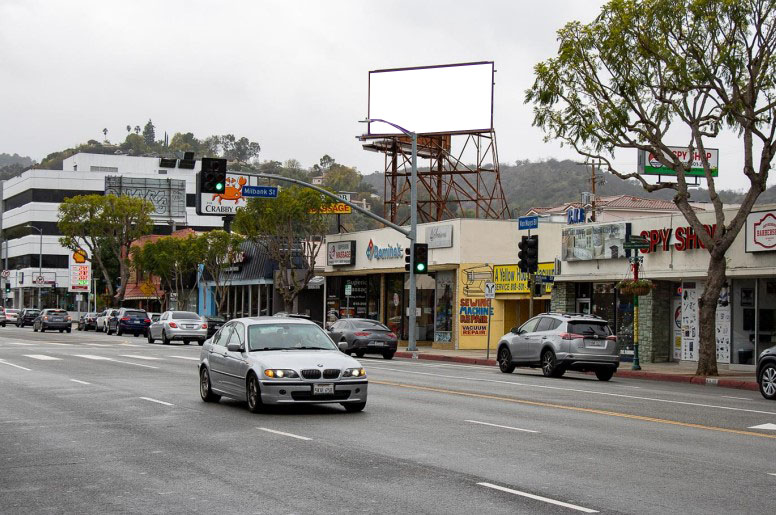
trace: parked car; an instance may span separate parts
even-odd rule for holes
[[[77,327],[77,330],[82,331],[87,331],[90,329],[96,330],[96,323],[99,313],[93,312],[91,313],[85,313],[80,316]]]
[[[26,325],[32,325],[35,320],[40,314],[40,310],[36,308],[24,308],[18,316],[16,325],[19,327],[23,327]]]
[[[148,315],[151,320],[152,323],[158,321],[158,320],[161,315],[161,313],[149,312],[147,312]]]
[[[329,329],[329,334],[334,342],[346,342],[345,351],[348,355],[353,353],[360,358],[367,353],[381,354],[386,359],[392,359],[397,349],[398,341],[397,335],[386,326],[374,320],[359,318],[352,318],[348,319],[341,319],[333,323]]]
[[[6,317],[5,308],[4,308],[0,306],[0,326],[5,327],[7,323]]]
[[[207,337],[210,338],[227,322],[223,317],[215,316],[206,316],[205,319],[208,326],[207,331]]]
[[[33,331],[35,332],[39,331],[44,332],[50,329],[59,330],[60,334],[65,331],[70,333],[72,328],[72,319],[66,310],[60,309],[44,309],[35,320],[33,324]]]
[[[516,366],[541,367],[544,375],[550,377],[561,377],[567,370],[584,371],[593,371],[600,381],[609,381],[619,365],[619,356],[616,339],[606,321],[596,315],[545,313],[530,319],[518,328],[514,328],[499,340],[497,355],[500,370],[505,373],[512,373]]]
[[[207,338],[208,323],[195,313],[186,311],[167,311],[162,314],[157,322],[151,324],[147,334],[148,342],[153,343],[157,340],[161,340],[163,344],[167,345],[172,341],[182,341],[185,345],[192,341],[197,341],[201,346]]]
[[[96,331],[101,332],[106,332],[107,328],[107,321],[109,317],[114,315],[118,313],[118,309],[112,308],[107,308],[98,315],[96,322]]]
[[[343,353],[317,324],[302,319],[270,317],[257,318],[241,318],[227,322],[212,339],[207,341],[200,353],[199,380],[201,398],[206,402],[216,402],[223,396],[246,401],[251,412],[259,412],[267,404],[340,403],[350,412],[362,411],[366,405],[368,384],[366,372],[359,362]]]
[[[7,308],[5,311],[6,323],[10,323],[17,324],[18,319],[20,311],[19,309]]]
[[[107,334],[114,334],[121,336],[125,333],[134,334],[135,338],[141,334],[146,335],[149,327],[152,321],[144,310],[129,308],[121,308],[115,317],[110,315],[107,320]]]
[[[763,351],[758,358],[757,367],[757,378],[761,394],[767,399],[772,400],[776,400],[776,347],[772,347]]]

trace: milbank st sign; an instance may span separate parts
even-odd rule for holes
[[[378,260],[399,259],[404,257],[403,247],[399,244],[384,246],[375,245],[371,238],[366,250],[366,255],[369,260],[377,259]]]

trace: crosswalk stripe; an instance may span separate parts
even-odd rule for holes
[[[175,358],[189,360],[194,360],[199,361],[200,358],[198,357],[184,356],[175,355],[171,355],[168,357]]]
[[[33,359],[42,360],[61,360],[61,358],[59,358],[42,354],[30,354],[28,355],[23,355],[25,356]]]
[[[136,355],[129,355],[123,354],[119,356],[125,357],[144,360],[160,360],[161,358],[154,357],[150,356]]]

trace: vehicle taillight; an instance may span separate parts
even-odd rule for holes
[[[72,317],[71,316],[67,316],[66,319],[66,321],[72,321]]]
[[[356,336],[369,336],[370,333],[368,332],[360,331],[353,334]]]
[[[207,323],[203,323],[202,328],[203,329],[207,329],[208,327]]]
[[[125,321],[125,322],[130,320],[130,318],[125,316],[126,317],[123,317],[122,316],[121,321]]]
[[[145,321],[143,322],[147,323],[151,323],[151,320],[147,318],[143,320]]]
[[[174,322],[169,322],[169,326],[172,328],[176,328],[178,327],[176,323]]]
[[[48,320],[48,316],[44,316],[43,319],[44,320],[48,321],[46,320]]]
[[[397,338],[397,335],[395,333],[391,332],[386,335],[390,338]]]
[[[617,336],[615,335],[611,335],[606,338],[606,339],[612,341],[617,341]]]
[[[565,332],[566,333],[561,333],[560,335],[563,340],[567,340],[582,339],[583,335],[575,333],[571,333]]]

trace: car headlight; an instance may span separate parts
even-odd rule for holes
[[[366,376],[366,372],[364,368],[349,368],[351,369],[347,369],[343,372],[342,377],[364,377]]]
[[[293,370],[287,369],[268,369],[264,371],[265,376],[272,378],[297,378],[299,377],[298,373]]]

